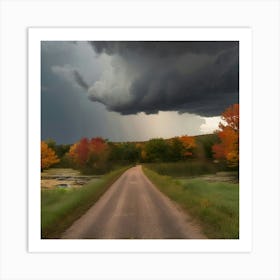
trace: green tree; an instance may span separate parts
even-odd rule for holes
[[[157,139],[152,139],[147,142],[145,146],[146,160],[149,162],[155,162],[168,161],[170,153],[169,145],[168,144],[164,139],[160,138],[155,138]]]
[[[177,137],[176,137],[172,139],[170,143],[168,160],[173,161],[179,161],[183,159],[184,157],[185,148],[184,145],[181,140]]]

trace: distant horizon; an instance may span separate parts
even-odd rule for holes
[[[85,138],[89,139],[96,138],[101,138],[111,143],[135,143],[140,142],[138,143],[146,142],[153,139],[162,139],[167,140],[172,139],[178,137],[186,136],[197,137],[202,136],[213,135],[216,133],[215,132],[211,133],[202,134],[194,135],[188,135],[190,134],[179,135],[167,138],[161,137],[156,137],[150,138],[146,140],[124,141],[113,141],[107,138],[105,138],[101,136],[87,136],[81,137],[77,140],[71,143],[60,143],[56,141],[57,140],[51,137],[43,139],[40,140],[45,142],[49,140],[53,140],[58,145],[71,145],[78,142],[82,139]]]

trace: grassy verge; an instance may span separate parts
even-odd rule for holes
[[[147,176],[162,192],[182,206],[185,209],[200,223],[204,232],[208,238],[215,239],[239,239],[239,185],[225,182],[207,182],[201,179],[195,179],[175,180],[170,177],[160,175],[153,171],[143,167],[144,172]]]
[[[174,177],[178,177],[195,176],[205,174],[213,174],[217,172],[225,169],[224,166],[219,165],[221,164],[216,164],[210,161],[192,160],[187,160],[189,161],[180,162],[176,162],[156,163],[145,163],[144,166],[162,175],[166,175]]]
[[[77,189],[65,189],[43,190],[41,192],[41,234],[42,238],[59,238],[62,232],[66,229],[77,219],[89,209],[102,195],[111,185],[115,181],[116,181],[123,172],[129,168],[125,167],[114,171],[103,176],[98,180],[94,179],[84,186]]]

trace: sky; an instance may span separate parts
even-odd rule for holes
[[[41,136],[43,140],[51,138],[60,144],[70,144],[78,141],[83,137],[102,137],[111,141],[145,141],[152,138],[170,138],[175,136],[208,134],[218,129],[221,114],[226,108],[235,103],[239,103],[239,43],[235,41],[149,41],[41,41]]]

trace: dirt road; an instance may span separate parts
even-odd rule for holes
[[[136,166],[126,171],[110,188],[100,199],[97,203],[90,208],[82,217],[72,224],[62,236],[62,238],[73,239],[184,239],[193,238],[195,239],[206,238],[200,231],[198,227],[191,223],[190,217],[158,190],[143,173],[141,166]]]

